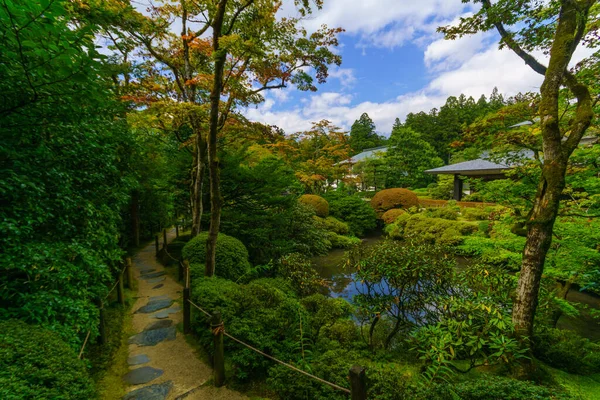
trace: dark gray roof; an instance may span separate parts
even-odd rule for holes
[[[508,169],[513,168],[503,164],[499,164],[483,159],[475,159],[477,160],[472,160],[445,166],[425,171],[425,173],[434,174],[450,174],[489,175],[501,174]]]
[[[387,152],[387,146],[381,146],[375,148],[367,149],[360,153],[341,163],[349,163],[354,164],[358,162],[380,157],[383,153]]]

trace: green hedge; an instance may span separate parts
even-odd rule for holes
[[[71,399],[75,400],[96,398],[94,385],[86,370],[85,363],[77,358],[76,352],[60,339],[57,333],[43,328],[39,326],[29,325],[21,321],[11,320],[0,322],[0,396],[3,400],[32,399]]]
[[[385,231],[392,239],[409,239],[421,242],[443,245],[458,245],[462,243],[464,236],[474,233],[478,230],[478,225],[467,222],[455,221],[439,218],[430,218],[422,214],[403,214],[398,217],[394,223],[386,226]]]
[[[216,253],[216,269],[215,274],[220,277],[231,280],[236,280],[250,271],[250,264],[248,260],[248,251],[241,241],[233,237],[220,233],[217,240]],[[184,259],[188,260],[192,266],[192,271],[194,275],[198,275],[202,269],[201,265],[205,264],[206,254],[206,241],[208,237],[208,232],[202,232],[185,245],[182,252]]]
[[[326,218],[329,214],[329,204],[326,199],[322,197],[317,195],[306,194],[301,196],[298,200],[301,203],[311,207],[315,211],[316,215],[322,218]]]

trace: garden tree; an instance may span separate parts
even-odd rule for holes
[[[0,169],[2,177],[0,181],[0,263],[4,271],[0,276],[0,319],[16,318],[47,326],[56,331],[74,347],[79,348],[88,330],[96,337],[98,312],[94,301],[105,297],[122,255],[119,243],[120,212],[127,203],[131,182],[130,152],[134,145],[124,118],[124,108],[115,100],[94,43],[97,26],[83,19],[77,20],[71,12],[72,1],[0,1],[0,49],[3,59],[0,68],[0,90],[3,100],[0,106]]]
[[[599,9],[596,0],[561,0],[548,3],[522,0],[516,8],[513,1],[501,0],[493,4],[488,0],[481,0],[481,8],[472,16],[461,19],[458,25],[438,28],[450,39],[496,28],[501,36],[500,46],[511,49],[536,72],[545,77],[540,90],[539,114],[544,155],[539,182],[533,206],[527,218],[527,236],[513,313],[513,322],[519,335],[532,336],[539,289],[546,256],[552,242],[553,227],[559,210],[560,197],[565,186],[565,176],[569,158],[589,126],[594,116],[591,95],[587,85],[576,77],[569,67],[574,52],[582,41],[591,45],[596,41],[587,36],[597,28],[596,23]],[[576,108],[572,119],[563,122],[559,113],[559,92],[564,84],[576,97]],[[546,67],[531,54],[537,49],[548,52],[550,57]],[[519,31],[508,31],[504,24],[518,26]]]
[[[350,132],[350,145],[353,154],[357,154],[366,149],[373,148],[382,145],[383,141],[381,137],[377,135],[376,130],[375,132],[376,127],[373,121],[367,113],[363,113],[358,120],[355,121],[352,126]]]
[[[329,121],[324,120],[313,124],[312,129],[292,135],[290,139],[296,151],[293,155],[293,164],[297,177],[309,193],[323,193],[333,184],[342,180],[349,172],[350,165],[344,162],[349,158],[350,148],[346,133]]]
[[[352,172],[356,177],[355,179],[363,191],[368,190],[372,187],[375,192],[386,187],[387,176],[389,171],[388,165],[382,156],[377,157],[371,157],[357,163],[352,168]]]
[[[403,127],[395,127],[392,131],[388,144],[388,149],[385,155],[384,159],[388,169],[385,186],[389,188],[394,187],[409,187],[413,188],[426,186],[434,180],[433,176],[424,174],[424,171],[444,165],[442,161],[437,155],[436,151],[429,143],[422,139],[421,135],[409,128]]]

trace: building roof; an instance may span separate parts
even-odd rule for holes
[[[370,159],[376,158],[380,156],[387,151],[388,147],[386,146],[381,146],[379,147],[367,149],[345,161],[343,161],[340,163],[349,163],[353,164]]]
[[[503,174],[503,172],[513,167],[507,165],[495,163],[484,159],[475,159],[477,160],[472,160],[445,166],[425,171],[425,173],[432,174],[449,174],[472,175],[492,175]]]

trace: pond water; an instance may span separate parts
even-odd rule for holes
[[[354,272],[353,268],[345,264],[347,250],[341,249],[333,249],[326,255],[313,257],[312,261],[315,268],[322,278],[327,280],[331,283],[329,287],[324,287],[321,293],[335,298],[340,297],[350,301],[359,291],[361,284],[353,280]],[[562,316],[557,324],[558,328],[577,331],[581,335],[592,340],[600,340],[600,320],[593,318],[589,312],[584,310],[579,317],[573,317]],[[567,300],[585,305],[590,309],[600,309],[600,297],[590,293],[580,291],[575,287],[570,290],[567,296]],[[372,246],[386,239],[380,230],[363,239],[363,243],[367,246]],[[470,260],[464,257],[456,257],[457,269],[469,264]]]

